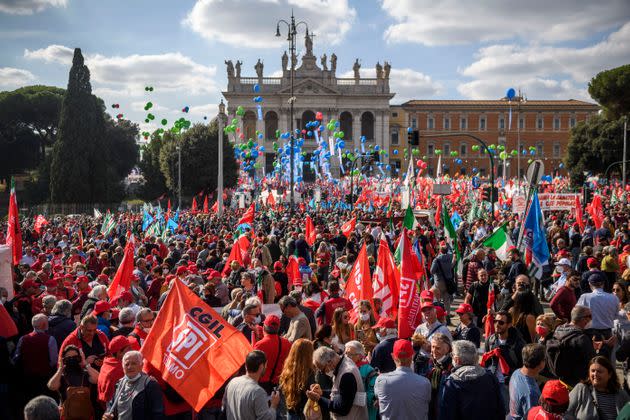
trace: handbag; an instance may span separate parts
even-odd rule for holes
[[[304,416],[306,420],[320,420],[323,418],[321,408],[318,403],[310,399],[308,399],[303,412]]]

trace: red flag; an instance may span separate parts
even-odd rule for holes
[[[49,223],[45,218],[43,215],[38,215],[35,219],[34,225],[34,229],[39,235],[41,232],[41,228],[45,225],[49,224]]]
[[[441,227],[441,223],[442,203],[442,196],[438,195],[436,201],[436,210],[434,219],[436,228],[437,227]]]
[[[243,262],[242,253],[239,245],[239,241],[237,239],[233,245],[231,250],[227,261],[222,271],[222,274],[225,275],[230,269],[230,265],[232,261],[237,261],[242,265],[240,266],[244,266]]]
[[[208,214],[209,213],[209,209],[208,196],[206,195],[204,199],[203,208],[203,212],[204,214]]]
[[[309,214],[308,216],[307,214],[306,218],[305,239],[309,246],[313,246],[315,242],[316,238],[316,233],[315,229],[314,224]]]
[[[211,209],[211,210],[213,213],[217,213],[218,211],[218,201],[214,203]]]
[[[342,233],[347,237],[349,237],[352,232],[354,232],[356,224],[356,217],[353,217],[352,219],[344,223],[341,227]]]
[[[111,300],[118,296],[124,291],[129,290],[135,264],[134,261],[134,255],[135,241],[133,233],[129,238],[124,251],[124,256],[113,280],[108,290],[109,299]]]
[[[9,338],[17,335],[18,331],[17,327],[14,321],[9,314],[4,306],[5,305],[0,304],[0,337]]]
[[[237,226],[243,224],[247,224],[251,225],[252,224],[254,220],[255,205],[253,202],[248,209],[243,215],[239,221],[238,220]]]
[[[382,300],[382,310],[385,315],[395,320],[398,310],[398,303],[399,296],[398,289],[398,285],[400,281],[400,273],[396,268],[395,262],[390,250],[387,242],[382,234],[378,249],[377,263],[373,276],[373,283],[374,297]]]
[[[273,192],[271,192],[268,194],[267,201],[267,205],[270,207],[275,208],[276,205],[276,201]]]
[[[78,232],[79,245],[82,249],[83,247],[84,243],[83,232],[82,234],[82,229],[83,228],[79,227]]]
[[[486,338],[493,334],[495,332],[494,327],[494,320],[491,314],[491,310],[493,309],[495,300],[495,296],[494,289],[493,285],[490,285],[488,295],[487,308],[487,312],[485,321],[484,326],[485,334]]]
[[[288,277],[289,284],[295,285],[302,286],[302,282],[301,275],[299,271],[299,265],[298,261],[297,256],[291,255],[288,260],[286,268],[286,273]]]
[[[18,265],[22,257],[22,234],[19,219],[18,208],[15,190],[14,180],[11,178],[11,188],[9,206],[6,245],[11,246],[13,265]]]
[[[401,264],[400,268],[401,272],[399,292],[398,334],[398,338],[408,338],[412,336],[421,318],[421,302],[420,297],[417,291],[417,258],[412,254],[411,245],[408,237],[406,228],[403,227],[401,238]]]
[[[372,281],[370,275],[369,265],[365,241],[348,276],[345,290],[347,299],[352,303],[353,307],[351,311],[351,318],[354,319],[358,316],[357,309],[360,300],[368,300],[373,308],[373,292]]]
[[[194,214],[197,213],[197,203],[195,195],[192,200],[191,212]]]
[[[575,197],[576,218],[576,222],[577,222],[579,226],[580,232],[581,234],[584,230],[583,212],[579,197],[577,194]]]
[[[589,206],[587,206],[587,211],[591,217],[595,225],[596,229],[601,228],[604,218],[603,208],[600,195],[595,195],[592,200]]]
[[[171,289],[141,349],[144,357],[153,367],[161,372],[162,379],[178,392],[181,397],[197,411],[201,410],[212,397],[223,385],[243,364],[247,355],[253,349],[243,334],[224,320],[219,314],[206,304],[179,280],[175,280]]]
[[[246,263],[249,259],[249,255],[248,255],[251,242],[246,234],[241,234],[237,240],[241,253],[242,261]]]

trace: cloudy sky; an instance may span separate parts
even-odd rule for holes
[[[318,0],[0,0],[0,91],[30,84],[44,84],[66,87],[73,48],[81,47],[91,72],[93,90],[109,104],[120,103],[118,111],[135,121],[144,120],[143,106],[149,98],[154,104],[154,115],[171,119],[179,118],[183,107],[190,106],[189,119],[196,120],[216,114],[221,90],[226,84],[225,59],[243,60],[243,75],[254,75],[253,67],[259,57],[265,64],[265,76],[280,70],[282,51],[287,48],[286,37],[274,38],[277,19],[289,19],[292,8],[298,20],[305,20],[314,34],[314,51],[316,55],[336,53],[338,57],[338,76],[350,72],[355,58],[361,59],[363,76],[373,78],[376,61],[392,63],[391,86],[396,95],[392,102],[399,103],[409,99],[491,99],[503,97],[508,87],[520,88],[531,99],[589,99],[586,88],[588,82],[597,72],[630,62],[630,2],[623,0]],[[154,86],[154,93],[146,94],[144,86]],[[299,38],[299,53],[303,49],[303,38]]]

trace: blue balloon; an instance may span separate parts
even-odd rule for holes
[[[338,145],[339,149],[344,149],[345,147],[345,142],[343,141],[339,141]]]
[[[365,136],[361,136],[360,139],[361,143],[365,143],[366,141],[366,140]]]
[[[340,127],[340,122],[338,121],[335,122],[335,127],[338,128]]]
[[[560,163],[559,166],[559,168],[562,168],[560,169],[564,168],[564,163]]]
[[[260,152],[265,152],[265,147],[264,146],[260,146],[260,149],[259,147]]]
[[[253,91],[257,93],[260,91],[260,86],[257,84],[256,83],[253,87]]]
[[[324,128],[323,124],[322,126],[319,126],[319,131],[322,132],[323,132],[325,128]]]
[[[294,132],[296,136],[299,136],[301,132],[299,129],[295,129]]]
[[[391,165],[387,164],[389,165],[386,165],[386,170],[389,170],[387,171],[391,170]]]
[[[263,135],[261,132],[258,136],[258,139],[262,140],[263,139]]]
[[[515,96],[516,92],[514,88],[509,88],[507,91],[506,95],[508,99],[512,100]]]
[[[300,176],[299,175],[296,179],[297,182],[302,182],[302,179],[304,179]]]
[[[309,130],[307,133],[308,138],[309,137],[313,137],[313,132]]]
[[[472,170],[473,173],[477,173],[478,171],[479,170],[475,167],[473,167]]]
[[[397,149],[394,149],[393,152],[394,155],[398,155],[398,153],[399,153]]]
[[[253,150],[251,153],[251,157],[254,159],[256,159],[258,157],[259,153],[257,150]]]
[[[536,154],[536,151],[534,150],[530,150],[530,155],[532,155],[532,156]]]
[[[407,130],[407,132],[408,134],[413,132],[413,131],[412,127],[408,127]]]
[[[375,151],[379,151],[380,150],[380,146],[378,145],[377,144],[374,148]]]

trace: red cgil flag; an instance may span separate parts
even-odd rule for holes
[[[436,211],[434,216],[435,226],[440,228],[441,224],[442,202],[442,196],[438,195],[436,199]]]
[[[198,213],[197,212],[197,203],[195,195],[192,199],[191,213],[194,214]]]
[[[38,215],[35,219],[34,225],[34,229],[39,235],[41,232],[42,227],[49,224],[49,223],[45,218],[43,215]]]
[[[495,297],[494,288],[491,283],[488,293],[487,310],[486,318],[484,324],[484,330],[486,338],[487,338],[495,332],[494,327],[494,319],[491,313],[493,309],[495,301]]]
[[[400,273],[397,269],[394,259],[384,235],[381,234],[378,250],[377,262],[373,276],[372,285],[374,293],[374,298],[379,298],[382,302],[382,313],[395,320],[398,310],[399,298],[398,287],[400,280]]]
[[[344,223],[341,227],[342,233],[348,238],[352,232],[354,232],[356,224],[356,217],[353,217],[352,219]]]
[[[600,195],[595,195],[592,200],[590,204],[586,209],[593,221],[595,225],[596,229],[600,229],[603,223],[604,217],[603,209]]]
[[[355,321],[358,316],[357,308],[361,300],[366,300],[370,302],[371,307],[374,307],[373,302],[373,293],[372,280],[370,275],[369,264],[367,254],[365,241],[351,270],[347,279],[345,290],[347,299],[352,303],[353,308],[351,311],[351,319]]]
[[[206,195],[204,199],[203,206],[203,212],[204,214],[208,214],[209,213],[209,209],[208,196]]]
[[[307,215],[306,218],[305,239],[309,246],[313,246],[315,242],[316,238],[316,233],[314,224],[310,216],[311,215]]]
[[[11,179],[11,188],[9,204],[8,221],[6,240],[6,245],[11,247],[13,265],[18,265],[22,257],[22,236],[19,218],[17,200],[15,190],[15,183],[13,179]]]
[[[421,301],[417,289],[417,262],[417,258],[412,254],[411,245],[407,233],[407,229],[403,227],[401,238],[401,264],[400,269],[401,273],[399,291],[398,335],[399,338],[405,339],[412,336],[421,319]]]
[[[250,225],[254,222],[255,205],[253,202],[248,209],[243,215],[239,221],[238,220],[237,226],[244,224],[246,224]]]
[[[211,209],[211,210],[213,213],[217,213],[218,211],[218,201],[214,203]]]
[[[121,293],[130,289],[133,272],[135,265],[134,258],[135,242],[134,235],[131,234],[125,247],[123,258],[114,278],[108,290],[110,301],[121,294]]]
[[[143,356],[155,369],[160,371],[162,379],[170,385],[196,411],[200,411],[212,397],[224,384],[244,363],[247,355],[252,349],[245,336],[227,322],[215,311],[183,284],[180,280],[176,279],[141,349]]]

